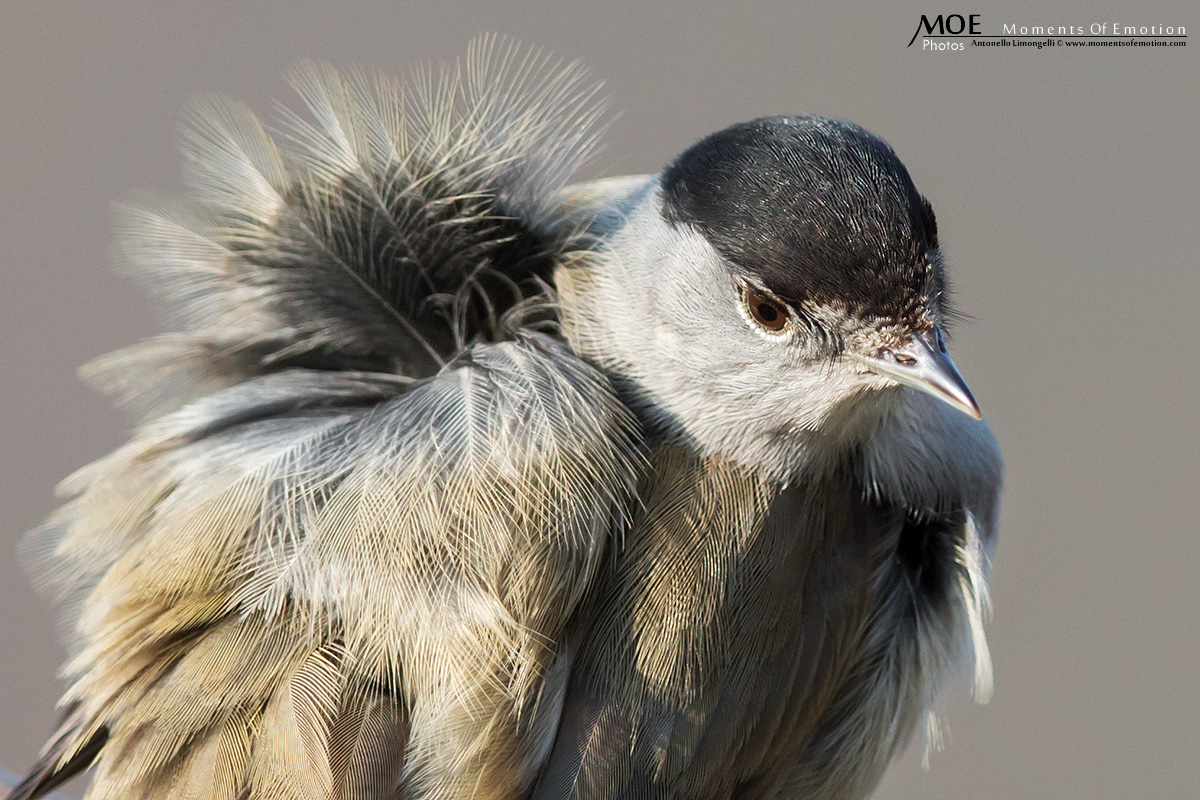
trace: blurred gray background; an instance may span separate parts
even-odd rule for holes
[[[601,2],[564,7],[560,3],[242,2],[6,2],[0,10],[0,504],[0,766],[24,771],[54,724],[61,651],[53,613],[30,586],[14,555],[17,539],[54,507],[54,483],[125,440],[129,423],[74,375],[78,364],[158,331],[154,310],[141,291],[111,273],[111,204],[136,190],[179,191],[177,120],[189,99],[200,92],[228,92],[268,115],[275,100],[293,101],[284,76],[298,58],[321,58],[399,72],[415,61],[454,57],[478,33],[497,30],[589,64],[621,112],[593,174],[652,171],[700,136],[734,122],[767,114],[808,111],[855,120],[891,141],[936,209],[960,308],[974,319],[957,326],[954,355],[1002,441],[1008,467],[1001,540],[994,566],[995,618],[989,628],[998,688],[990,706],[973,706],[965,682],[948,687],[944,704],[952,741],[925,772],[915,751],[891,768],[878,798],[1195,798],[1200,784],[1200,537],[1197,530],[1198,377],[1200,40],[1181,48],[971,50],[935,53],[905,47],[922,13],[980,13],[985,34],[1016,24],[1182,24],[1200,34],[1200,13],[1186,3],[997,3],[952,7],[934,3],[842,4],[835,10],[793,2],[774,5]]]

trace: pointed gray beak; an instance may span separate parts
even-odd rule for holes
[[[885,353],[880,357],[857,356],[859,360],[874,372],[931,395],[976,419],[982,419],[982,414],[977,403],[946,350],[940,331],[927,334],[915,335],[906,346]]]

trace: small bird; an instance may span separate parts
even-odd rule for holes
[[[94,765],[88,800],[203,798],[207,800],[587,800],[778,798],[845,800],[869,796],[891,760],[925,724],[944,676],[973,663],[976,694],[986,698],[992,676],[983,625],[1002,471],[997,444],[947,350],[948,292],[934,212],[890,146],[857,125],[817,116],[768,116],[708,135],[656,174],[570,183],[603,128],[604,103],[584,71],[503,40],[483,38],[457,63],[418,69],[407,82],[304,64],[293,81],[304,104],[268,129],[240,103],[212,97],[196,103],[184,136],[190,198],[127,207],[120,234],[125,264],[164,297],[180,329],[97,361],[86,373],[141,416],[132,441],[64,482],[70,500],[32,539],[33,556],[65,603],[73,629],[62,725],[12,799],[35,798]]]

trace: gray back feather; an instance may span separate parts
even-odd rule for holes
[[[379,370],[415,377],[429,376],[475,340],[505,339],[546,293],[554,263],[581,245],[554,197],[592,150],[603,104],[581,70],[490,37],[475,43],[464,60],[436,71],[418,68],[405,84],[357,71],[343,75],[322,64],[305,64],[293,78],[307,113],[283,112],[273,134],[241,103],[216,96],[204,99],[190,113],[184,139],[190,202],[130,206],[124,210],[120,240],[126,267],[162,295],[186,330],[104,359],[92,368],[98,379],[156,410],[251,376],[290,366]],[[162,370],[184,371],[164,390]]]

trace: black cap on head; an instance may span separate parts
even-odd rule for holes
[[[787,301],[844,302],[856,313],[915,320],[929,295],[940,296],[944,286],[940,268],[926,257],[937,244],[936,222],[930,204],[917,192],[903,164],[884,141],[854,124],[814,116],[779,116],[739,124],[709,136],[684,152],[665,170],[663,181],[664,215],[674,223],[692,223],[727,261]]]

